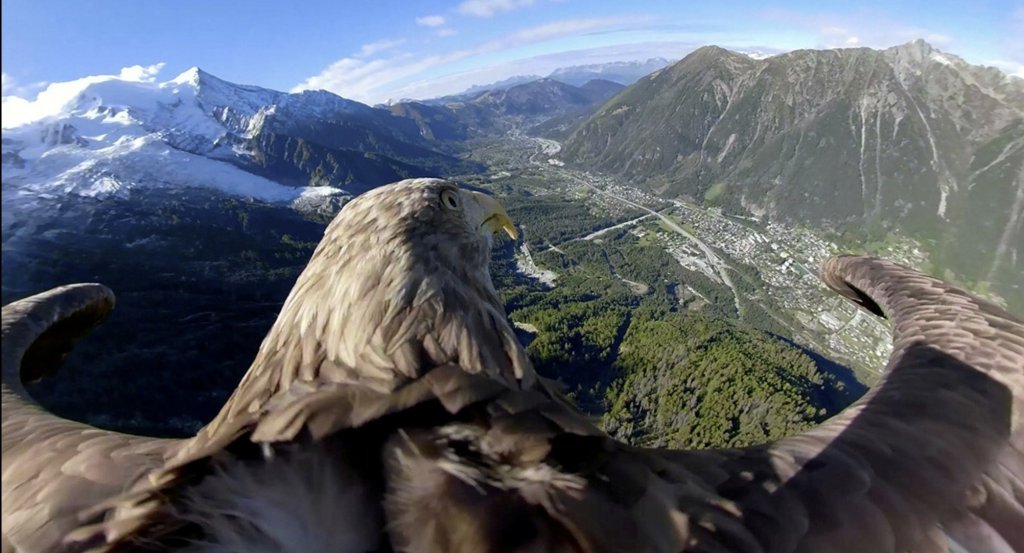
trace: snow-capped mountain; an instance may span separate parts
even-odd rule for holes
[[[436,174],[459,162],[447,154],[431,149],[409,122],[383,111],[318,90],[292,94],[251,86],[233,84],[193,68],[166,82],[157,82],[144,72],[123,71],[119,76],[95,76],[51,85],[33,101],[4,101],[3,126],[3,195],[24,196],[63,194],[98,197],[126,194],[139,187],[203,187],[271,202],[292,202],[302,198],[345,195],[407,176]]]
[[[164,415],[155,428],[131,412],[194,413],[197,418],[170,420],[170,426],[191,430],[224,400],[219,391],[230,389],[242,368],[229,352],[253,351],[321,236],[325,225],[348,196],[404,177],[446,175],[475,168],[439,148],[452,148],[423,136],[414,121],[324,92],[287,93],[230,83],[194,68],[167,81],[157,81],[145,67],[51,85],[31,101],[15,97],[3,98],[2,163],[2,302],[71,282],[102,282],[117,292],[119,309],[96,335],[98,349],[83,352],[102,369],[89,380],[118,382],[118,388],[146,389],[147,405],[126,403],[116,418],[144,432],[168,431]],[[41,385],[33,393],[58,412],[75,418],[75,406],[98,401],[72,378]],[[173,327],[174,341],[159,339],[161,323]],[[128,367],[146,367],[142,378],[124,372]],[[171,388],[188,391],[174,398],[160,392]],[[111,420],[100,418],[89,421],[103,426]],[[104,333],[119,339],[104,342]]]
[[[253,87],[227,87],[221,80],[207,79],[214,85],[200,89],[204,74],[194,68],[164,83],[128,80],[120,76],[100,76],[52,85],[40,94],[37,100],[12,113],[4,113],[3,154],[5,193],[74,193],[87,196],[102,196],[125,193],[137,186],[204,186],[272,201],[293,200],[306,191],[281,185],[245,171],[226,161],[244,152],[237,148],[259,125],[263,110],[275,105],[281,95]]]

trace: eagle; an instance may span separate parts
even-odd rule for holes
[[[242,380],[217,416],[191,439],[161,439],[103,430],[55,416],[33,401],[22,383],[54,374],[73,345],[111,312],[115,296],[101,284],[67,285],[6,305],[2,315],[2,544],[4,552],[94,551],[365,552],[870,552],[1024,552],[1024,323],[997,305],[899,264],[867,256],[838,256],[825,261],[820,276],[832,290],[893,325],[893,349],[880,382],[847,409],[811,430],[745,449],[677,450],[634,447],[611,438],[572,405],[553,382],[538,375],[510,324],[487,271],[494,234],[504,231],[515,239],[516,228],[495,198],[442,179],[411,179],[378,188],[350,201],[332,221]]]

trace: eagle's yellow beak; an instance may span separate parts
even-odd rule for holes
[[[475,191],[466,191],[474,202],[481,208],[482,218],[481,228],[493,234],[503,230],[514,240],[519,236],[516,227],[507,213],[500,203],[492,197]]]

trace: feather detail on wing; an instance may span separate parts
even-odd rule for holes
[[[825,262],[821,277],[833,289],[873,313],[887,317],[893,324],[893,351],[879,383],[858,402],[817,428],[764,446],[731,451],[658,453],[704,480],[715,493],[735,504],[739,520],[765,551],[912,552],[947,551],[950,538],[971,552],[1024,551],[1024,463],[1021,420],[1024,403],[1024,324],[994,304],[975,298],[959,289],[900,265],[870,257],[840,256]]]
[[[132,481],[149,469],[163,464],[164,459],[178,442],[112,432],[60,418],[33,402],[22,381],[39,379],[55,372],[76,341],[104,319],[114,305],[114,296],[107,288],[97,284],[80,284],[58,288],[9,304],[3,308],[2,323],[2,466],[2,515],[4,551],[50,551],[56,548],[64,534],[79,524],[79,511],[124,490]]]
[[[357,457],[367,457],[373,470],[361,475],[371,481],[379,474],[380,440],[394,432],[391,427],[449,420],[468,405],[488,400],[506,388],[486,375],[468,373],[456,365],[445,365],[431,370],[419,378],[391,392],[334,383],[296,383],[248,417],[235,418],[212,434],[201,433],[194,438],[161,468],[153,471],[123,495],[97,505],[85,518],[94,521],[77,529],[67,537],[72,550],[107,551],[133,551],[142,543],[174,543],[194,531],[178,511],[188,490],[214,472],[221,461],[227,459],[261,459],[273,457],[275,447],[296,444],[307,447],[330,440]]]
[[[332,367],[301,378],[305,361],[283,372],[289,352],[304,358],[301,346],[267,358],[229,415],[179,449],[154,441],[100,431],[53,417],[26,400],[19,375],[45,374],[55,362],[23,353],[41,339],[52,352],[101,318],[110,292],[93,285],[56,291],[4,309],[4,533],[10,544],[34,527],[24,521],[59,521],[46,535],[59,535],[72,511],[48,518],[27,508],[35,496],[66,501],[84,489],[94,508],[84,514],[85,525],[69,535],[71,549],[130,550],[142,539],[180,539],[189,533],[175,511],[189,488],[213,472],[225,456],[243,460],[273,456],[275,448],[330,442],[355,458],[351,467],[374,489],[383,488],[385,524],[394,548],[406,551],[500,551],[915,552],[946,552],[953,541],[972,553],[1024,551],[1024,414],[1024,324],[997,306],[906,267],[868,257],[844,256],[827,261],[821,277],[832,289],[893,324],[893,352],[877,386],[846,410],[814,429],[771,443],[741,449],[680,451],[635,448],[616,442],[601,432],[542,378],[514,386],[482,367],[467,368],[454,363],[423,365],[416,378],[395,378],[385,387],[329,377]],[[138,452],[116,470],[135,475],[159,465],[120,496],[102,500],[129,481],[112,477],[111,464],[87,456],[97,451],[118,460],[121,451]],[[510,347],[503,339],[491,343],[472,341],[474,359],[499,359],[504,366],[516,363],[500,353]],[[71,463],[64,457],[35,468],[20,460],[9,476],[7,460],[46,454],[51,450],[86,456]],[[13,515],[18,534],[8,534],[8,514]],[[50,449],[25,450],[53,439]],[[354,365],[337,369],[347,375],[361,368]],[[35,428],[44,429],[35,441],[27,440]],[[72,475],[59,467],[85,467]],[[9,355],[9,344],[22,351]]]
[[[510,391],[478,412],[471,422],[403,433],[388,444],[388,515],[393,542],[402,549],[415,552],[465,550],[800,552],[858,553],[948,552],[952,541],[974,553],[1024,551],[1024,462],[1020,421],[1024,390],[1024,324],[998,307],[914,270],[870,257],[838,257],[825,264],[822,277],[834,290],[894,323],[893,352],[880,383],[853,406],[815,429],[771,443],[742,449],[683,451],[631,448],[602,435],[576,432],[587,423],[548,394]],[[543,410],[558,411],[558,417],[541,416]]]

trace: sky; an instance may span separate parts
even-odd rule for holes
[[[136,66],[159,80],[169,80],[193,66],[232,82],[289,91],[323,89],[370,104],[406,98],[431,98],[520,74],[546,75],[558,67],[659,57],[675,61],[701,45],[714,44],[736,50],[769,54],[805,48],[887,47],[922,38],[941,50],[1024,77],[1024,2],[867,1],[863,2],[724,0],[635,0],[461,0],[441,1],[351,0],[267,1],[1,0],[3,96],[31,99],[50,84],[95,75],[119,75],[123,68]]]

